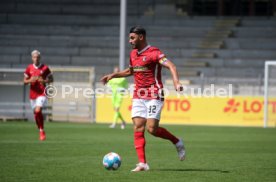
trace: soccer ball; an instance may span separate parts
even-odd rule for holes
[[[121,158],[117,153],[111,152],[107,154],[106,154],[103,159],[103,163],[104,167],[108,170],[116,170],[120,167],[121,163]]]

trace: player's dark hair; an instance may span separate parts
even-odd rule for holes
[[[142,27],[138,25],[139,26],[135,26],[131,28],[130,27],[130,32],[128,33],[133,33],[140,34],[144,36],[146,36],[146,30]]]

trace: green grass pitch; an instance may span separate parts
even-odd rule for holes
[[[137,162],[137,158],[133,145],[133,137],[132,126],[128,125],[126,130],[108,128],[108,125],[100,124],[46,123],[47,140],[43,142],[38,140],[38,133],[33,122],[9,122],[7,123],[0,123],[0,181],[3,182],[7,181],[22,182],[32,181],[36,182],[71,181],[82,182],[80,181],[101,182],[124,182],[141,181],[145,182],[208,181],[212,182],[217,181],[258,181],[262,182],[267,181],[276,181],[276,128],[270,128],[266,129],[260,128],[222,127],[190,126],[176,126],[170,125],[164,126],[169,130],[184,139],[187,151],[187,160],[182,162],[178,160],[176,151],[174,147],[170,142],[156,138],[146,134],[147,142],[147,157],[151,170],[147,172],[135,173],[130,172]],[[112,151],[117,152],[122,158],[122,164],[119,170],[115,171],[109,171],[105,170],[102,164],[102,159],[105,154]]]

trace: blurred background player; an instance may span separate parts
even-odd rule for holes
[[[110,80],[114,78],[123,77],[134,75],[135,87],[132,104],[132,118],[134,125],[134,143],[139,162],[132,171],[135,172],[150,170],[146,160],[145,149],[145,145],[146,143],[144,135],[145,129],[154,136],[169,140],[175,145],[178,153],[178,156],[181,161],[185,159],[185,148],[182,140],[176,137],[164,128],[158,126],[164,101],[163,93],[162,92],[163,86],[161,78],[161,71],[163,66],[169,69],[172,75],[174,86],[176,91],[182,91],[183,88],[179,81],[178,73],[174,64],[166,58],[166,57],[158,48],[148,45],[146,38],[146,30],[138,25],[130,29],[129,36],[129,42],[133,49],[130,54],[130,66],[125,70],[107,75],[101,78],[101,81],[105,84]]]
[[[44,140],[46,139],[46,135],[44,129],[44,120],[42,112],[42,108],[46,105],[47,101],[46,95],[45,92],[46,84],[51,82],[53,81],[53,77],[50,70],[47,65],[40,63],[40,57],[41,59],[40,53],[38,50],[34,50],[31,54],[33,64],[28,65],[24,73],[24,84],[30,84],[30,99],[31,107],[34,113],[34,117],[38,128],[40,136],[39,139],[43,141]]]
[[[126,78],[115,78],[113,79],[108,81],[107,85],[111,87],[112,91],[112,102],[113,108],[115,113],[114,114],[113,122],[109,127],[114,129],[118,120],[119,119],[120,119],[122,123],[121,124],[121,129],[125,129],[126,124],[120,112],[120,108],[122,103],[123,97],[123,91],[128,88],[128,83]],[[118,73],[120,70],[118,66],[114,67],[114,73]]]

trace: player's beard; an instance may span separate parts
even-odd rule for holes
[[[141,44],[139,41],[134,41],[131,45],[132,49],[139,49]]]
[[[136,47],[137,49],[136,44],[131,44],[132,49],[136,49]]]

